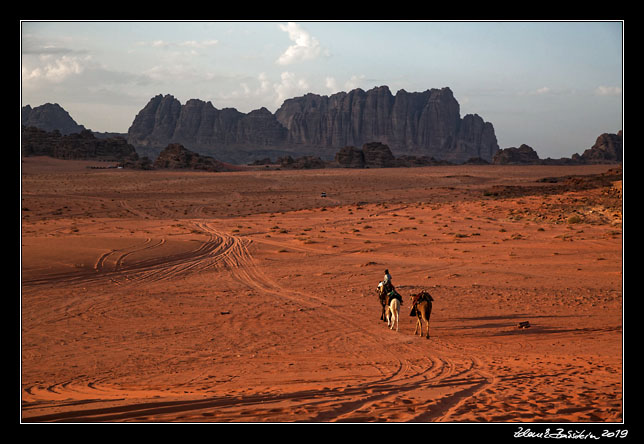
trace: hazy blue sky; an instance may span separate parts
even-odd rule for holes
[[[360,87],[365,90],[387,84],[394,95],[400,88],[410,92],[449,86],[460,104],[461,116],[474,112],[494,125],[500,148],[529,144],[542,157],[569,157],[590,147],[601,133],[619,131],[623,124],[623,22],[264,22],[21,22],[22,105],[38,106],[48,102],[61,104],[79,124],[96,131],[127,132],[137,112],[156,94],[171,94],[183,103],[192,98],[210,101],[217,108],[233,107],[244,113],[264,106],[274,113],[285,99],[310,92],[327,95]]]

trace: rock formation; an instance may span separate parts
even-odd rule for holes
[[[286,131],[265,107],[245,114],[231,108],[219,110],[214,107],[211,102],[206,102],[196,99],[191,99],[183,105],[171,95],[158,95],[152,99],[136,116],[128,132],[128,141],[138,148],[142,148],[152,154],[171,143],[178,143],[205,154],[212,154],[219,158],[234,162],[248,161],[249,156],[244,155],[244,151],[251,150],[257,154],[265,148],[280,147],[285,139]],[[269,148],[264,155],[273,153]],[[276,153],[284,154],[277,149]]]
[[[284,156],[286,157],[279,158],[278,162],[281,168],[290,169],[319,169],[327,167],[327,163],[320,158],[316,156],[303,156],[295,159],[290,156]]]
[[[48,156],[56,158],[81,160],[86,159],[104,160],[108,161],[137,160],[138,156],[133,146],[128,144],[126,140],[122,138],[97,139],[90,130],[83,130],[79,133],[63,135],[57,130],[50,132],[34,127],[22,127],[21,150],[23,156]]]
[[[48,103],[32,108],[29,104],[21,108],[21,117],[22,125],[26,127],[35,127],[47,131],[52,131],[57,130],[63,135],[75,133],[79,133],[85,129],[83,125],[77,124],[67,111],[57,104]]]
[[[613,163],[622,162],[623,158],[622,149],[623,151],[623,143],[622,132],[621,130],[616,134],[604,133],[597,138],[595,144],[590,148],[584,151],[581,156],[577,156],[577,160],[586,163]]]
[[[336,153],[335,157],[335,161],[340,167],[347,168],[364,168],[365,164],[364,155],[363,151],[353,146],[346,146],[341,149]]]
[[[529,146],[523,143],[519,148],[513,147],[502,149],[496,153],[493,159],[494,164],[506,165],[525,164],[536,164],[541,163],[537,153]]]
[[[350,146],[345,147],[336,153],[335,160],[338,166],[348,168],[381,168],[399,166],[396,159],[387,145],[377,142],[371,142],[363,145],[361,149]]]
[[[364,157],[365,168],[382,168],[395,166],[395,158],[390,149],[387,145],[377,142],[373,142],[371,143],[367,143],[363,145],[362,150]]]
[[[535,151],[527,145],[523,144],[518,148],[512,147],[499,150],[495,155],[493,161],[494,164],[529,164],[552,165],[568,165],[591,164],[603,163],[608,164],[621,163],[623,159],[623,144],[622,132],[620,129],[617,134],[605,133],[599,136],[596,140],[595,144],[590,148],[585,150],[582,155],[574,154],[569,158],[550,159],[552,158],[540,159]]]
[[[183,105],[171,95],[154,97],[136,116],[128,132],[128,142],[139,148],[158,151],[170,143],[180,143],[191,149],[230,162],[248,162],[271,155],[311,155],[331,159],[340,147],[359,146],[375,141],[388,145],[395,155],[429,156],[458,163],[476,157],[491,161],[498,146],[492,125],[476,114],[460,117],[460,107],[449,88],[434,89],[419,93],[409,93],[401,89],[394,97],[385,85],[365,92],[361,89],[324,96],[312,94],[286,100],[274,115],[264,108],[245,114],[230,108],[218,110],[209,102],[193,99]]]
[[[459,105],[449,88],[434,89],[419,93],[409,93],[401,89],[394,97],[385,85],[366,91],[357,88],[348,93],[342,92],[329,97],[312,94],[286,100],[275,114],[278,120],[288,131],[287,143],[294,145],[324,147],[359,146],[372,141],[378,141],[389,146],[395,155],[406,154],[431,156],[460,163],[474,156],[491,160],[498,147],[493,127],[477,115],[468,115],[461,119]]]
[[[154,162],[153,167],[157,169],[189,169],[209,171],[213,172],[232,171],[227,165],[208,156],[203,156],[187,149],[180,144],[170,144],[162,151]]]

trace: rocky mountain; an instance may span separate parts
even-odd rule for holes
[[[79,133],[74,133],[65,135],[57,130],[47,131],[34,127],[26,127],[22,126],[21,151],[23,156],[48,156],[63,159],[91,159],[111,161],[120,161],[127,160],[134,161],[138,160],[138,155],[132,145],[128,144],[126,140],[122,138],[97,139],[90,130],[83,130]]]
[[[371,142],[380,142],[389,146],[394,154],[424,155],[455,162],[462,162],[473,157],[491,160],[498,147],[492,124],[485,122],[477,115],[468,115],[461,119],[459,105],[449,88],[434,89],[419,93],[409,93],[401,89],[394,97],[386,85],[366,91],[356,89],[348,93],[342,92],[329,97],[312,94],[287,100],[275,114],[278,120],[288,131],[287,142],[292,144],[325,147],[359,146]]]
[[[77,124],[67,111],[57,104],[47,103],[33,108],[29,105],[23,106],[21,110],[21,117],[22,125],[26,127],[35,127],[47,131],[52,131],[57,130],[63,135],[75,133],[79,133],[86,128],[82,125]]]
[[[228,162],[245,163],[270,156],[313,155],[330,160],[340,147],[361,145],[372,142],[380,142],[389,146],[395,155],[429,156],[458,163],[474,157],[491,161],[498,146],[493,126],[476,114],[460,117],[460,107],[449,88],[434,89],[419,93],[409,93],[401,89],[394,97],[385,85],[365,92],[361,89],[324,96],[312,94],[286,100],[274,115],[264,108],[245,114],[231,108],[217,109],[210,103],[193,98],[183,105],[171,95],[157,95],[136,116],[128,132],[128,142],[140,149],[158,152],[169,143],[180,143],[193,150]]]
[[[157,95],[138,113],[128,131],[128,142],[152,155],[170,143],[179,143],[203,154],[212,155],[230,162],[242,163],[250,160],[249,150],[259,158],[259,153],[263,153],[262,157],[289,154],[280,148],[286,139],[286,131],[265,107],[245,114],[232,108],[216,109],[211,102],[206,102],[196,99],[191,99],[183,105],[171,95]]]

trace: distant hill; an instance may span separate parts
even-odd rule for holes
[[[86,128],[82,125],[77,124],[67,111],[57,104],[48,103],[32,108],[29,104],[22,107],[21,117],[22,125],[26,127],[35,127],[47,131],[52,131],[57,130],[64,135],[75,133],[79,133]]]

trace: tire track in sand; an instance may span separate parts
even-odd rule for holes
[[[234,403],[207,402],[195,403],[178,402],[177,406],[184,413],[196,412],[216,406],[219,410],[223,409],[233,417],[270,418],[287,409],[298,409],[305,413],[304,420],[316,422],[409,421],[415,422],[438,421],[445,419],[468,399],[485,389],[493,379],[482,372],[482,363],[468,356],[446,351],[439,341],[427,341],[383,328],[382,323],[366,324],[329,304],[327,300],[309,291],[304,293],[281,286],[263,272],[250,253],[251,240],[229,235],[213,227],[211,223],[195,219],[194,226],[209,237],[192,251],[153,258],[125,265],[122,259],[129,252],[122,252],[115,262],[114,271],[105,271],[105,262],[109,255],[98,259],[100,275],[134,285],[174,278],[181,275],[213,268],[225,269],[240,283],[251,288],[316,310],[316,317],[325,324],[329,333],[328,342],[344,340],[348,336],[370,349],[369,356],[362,356],[358,350],[349,358],[354,362],[371,362],[381,375],[344,386],[332,385],[321,390],[261,395],[261,404],[256,402],[259,395],[243,396]],[[23,389],[31,403],[42,399],[63,399],[84,405],[80,400],[85,398],[111,400],[119,397],[117,389],[100,394],[96,389],[100,384],[79,378],[46,387],[34,386]],[[125,420],[139,418],[144,407],[150,405],[150,399],[144,399],[109,408],[109,415],[103,415],[81,409],[58,416],[39,415],[42,420]],[[170,420],[175,420],[177,408],[158,409],[160,420],[166,411]],[[373,362],[373,349],[386,358],[384,362]],[[139,249],[159,247],[160,243],[145,242]],[[284,399],[290,400],[290,406],[284,407]]]
[[[385,371],[381,378],[353,386],[349,389],[334,392],[334,398],[328,409],[314,417],[313,421],[350,421],[363,417],[367,411],[369,416],[381,417],[384,411],[391,418],[420,422],[439,420],[462,404],[464,398],[475,395],[489,385],[493,378],[481,374],[482,363],[469,356],[454,356],[450,354],[430,355],[427,349],[427,343],[413,338],[396,345],[400,353],[392,353],[392,345],[381,338],[383,332],[373,326],[365,326],[344,312],[329,305],[327,300],[309,292],[305,294],[281,286],[268,277],[257,265],[248,248],[251,242],[219,231],[203,221],[197,226],[216,237],[227,239],[223,242],[230,246],[220,257],[223,266],[230,271],[239,282],[256,290],[273,294],[277,298],[284,298],[310,308],[324,308],[317,313],[325,317],[322,321],[342,339],[348,334],[381,350],[393,359],[397,364]],[[438,390],[444,395],[441,399],[433,402],[419,393]],[[408,414],[397,415],[401,405]],[[417,397],[424,401],[414,401]]]
[[[167,254],[159,254],[146,259],[135,260],[125,263],[125,258],[130,258],[137,253],[159,248],[166,244],[166,239],[162,238],[155,241],[148,239],[142,244],[117,250],[111,250],[99,256],[91,269],[83,269],[66,272],[54,273],[22,280],[22,284],[26,286],[49,285],[81,285],[108,280],[120,285],[127,283],[132,284],[142,284],[170,279],[182,273],[199,271],[212,266],[222,259],[227,249],[231,248],[232,240],[208,233],[210,237],[192,250]]]

